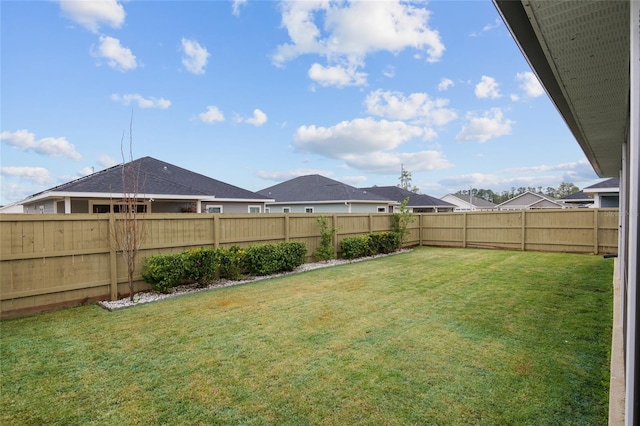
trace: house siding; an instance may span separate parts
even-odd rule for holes
[[[44,200],[39,202],[24,204],[24,213],[33,214],[39,214],[43,213],[48,214],[55,213],[55,202],[48,200]]]
[[[307,204],[267,204],[270,213],[283,213],[283,208],[286,207],[290,208],[290,213],[305,213],[306,208],[311,207],[315,210],[312,212],[318,214],[333,213],[378,213],[377,208],[380,206],[384,206],[386,210],[388,205],[383,202],[379,204],[350,203],[350,207],[344,204],[346,203],[314,204],[312,201]]]

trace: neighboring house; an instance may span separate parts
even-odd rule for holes
[[[269,198],[150,157],[144,157],[125,164],[121,164],[32,195],[21,202],[24,207],[24,213],[104,213],[121,210],[124,203],[125,191],[137,195],[138,210],[153,213],[201,212],[218,213],[260,213],[265,211],[265,204],[273,200]],[[133,190],[130,181],[123,188],[123,170],[132,170],[139,174],[137,191]]]
[[[398,202],[399,204],[408,198],[407,206],[408,210],[414,213],[448,212],[452,212],[456,207],[455,205],[437,198],[424,194],[418,194],[396,186],[374,186],[360,189],[369,193],[373,193]]]
[[[262,196],[276,200],[267,204],[267,211],[273,213],[383,213],[392,212],[397,202],[371,192],[353,187],[317,174],[301,176],[258,191]]]
[[[543,194],[527,191],[526,191],[496,206],[496,210],[515,210],[538,209],[559,209],[568,207],[561,201]]]
[[[0,214],[6,214],[23,213],[24,210],[22,204],[19,203],[21,202],[17,202],[4,206],[0,206]]]
[[[593,208],[619,207],[619,195],[620,189],[619,178],[611,178],[584,188],[583,191],[587,194],[593,194]]]
[[[495,209],[496,205],[495,203],[485,200],[481,198],[468,195],[458,194],[448,194],[440,198],[442,200],[452,204],[456,206],[454,211],[458,212],[463,211],[484,211],[491,210]]]
[[[559,199],[561,201],[566,205],[571,206],[583,208],[592,206],[594,202],[594,199],[592,195],[587,194],[583,191],[579,191],[566,196]]]

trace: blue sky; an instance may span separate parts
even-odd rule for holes
[[[254,191],[300,175],[317,173],[355,186],[397,185],[402,164],[421,192],[438,197],[470,186],[501,191],[520,186],[556,186],[571,181],[581,188],[598,180],[578,145],[535,78],[490,0],[413,2],[381,1],[336,2],[332,1],[1,1],[1,31],[1,184],[0,205],[128,160],[130,135],[134,158],[149,156]]]

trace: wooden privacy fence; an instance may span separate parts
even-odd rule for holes
[[[126,264],[113,238],[113,228],[123,225],[117,215],[80,214],[66,215],[6,215],[0,215],[0,317],[6,318],[99,300],[115,299],[128,293]],[[508,249],[577,252],[586,253],[617,253],[618,209],[573,209],[566,210],[419,214],[409,226],[410,232],[406,246],[425,245],[452,247],[487,247]],[[307,245],[309,257],[320,242],[320,229],[317,223],[317,214],[151,214],[144,217],[146,237],[139,253],[135,277],[135,291],[149,289],[141,277],[141,265],[145,257],[164,252],[180,252],[196,247],[224,247],[298,240]],[[366,233],[390,230],[390,214],[328,214],[329,225],[337,228],[335,247],[337,252],[342,238]]]

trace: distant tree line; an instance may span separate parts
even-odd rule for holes
[[[501,193],[497,193],[490,189],[482,189],[472,188],[469,190],[460,190],[455,194],[465,195],[469,195],[489,201],[498,204],[502,203],[516,196],[524,193],[528,191],[546,195],[555,198],[562,198],[579,191],[578,187],[572,183],[562,182],[557,188],[551,187],[543,188],[542,186],[534,187],[513,187],[509,190],[502,191]]]

